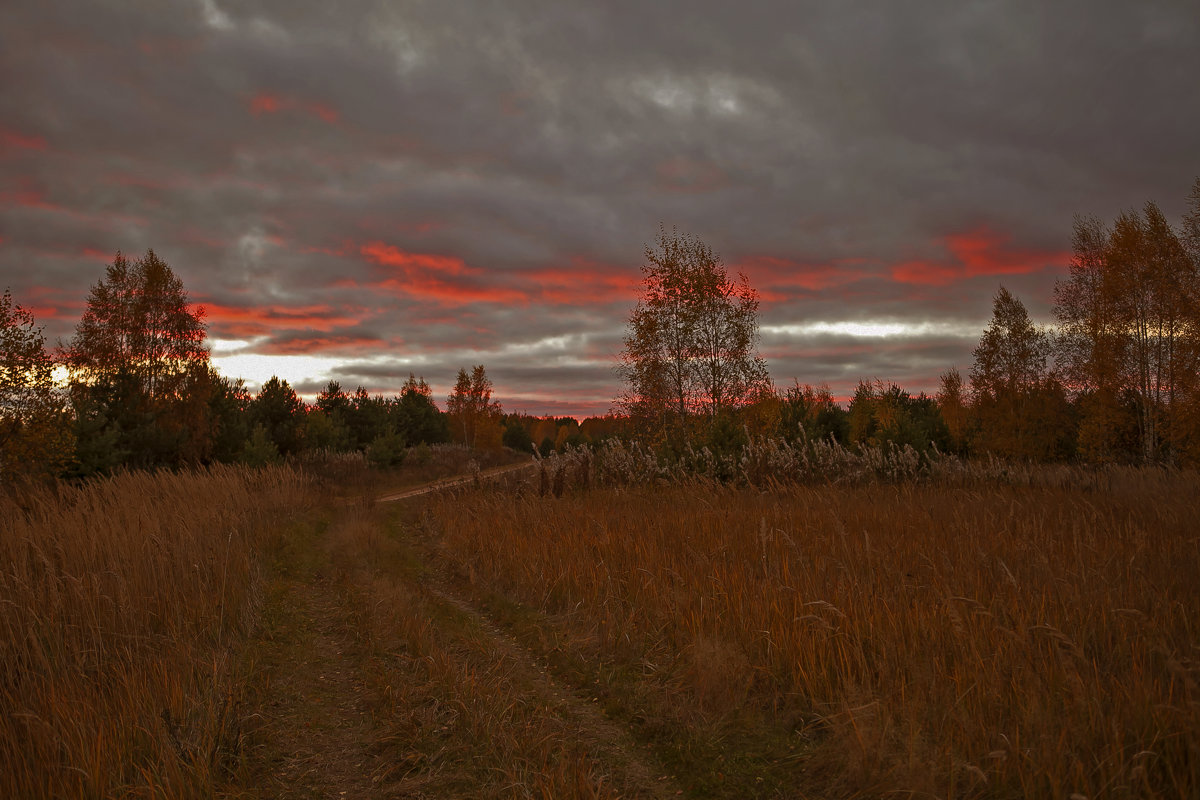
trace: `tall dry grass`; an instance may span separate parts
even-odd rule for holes
[[[1100,475],[1054,471],[1015,485],[963,481],[782,487],[769,492],[699,481],[567,493],[561,498],[499,494],[444,498],[433,506],[446,559],[484,595],[498,595],[544,615],[546,641],[604,672],[634,676],[637,715],[678,731],[754,714],[793,737],[795,795],[899,792],[942,797],[1197,797],[1200,789],[1200,475],[1155,470],[1111,470]]]
[[[257,597],[256,549],[279,528],[276,515],[301,503],[303,479],[285,467],[258,471],[216,467],[187,473],[128,473],[82,485],[35,489],[0,499],[0,718],[0,796],[19,798],[104,797],[206,797],[235,764],[240,738],[235,669],[230,648],[253,620]]]

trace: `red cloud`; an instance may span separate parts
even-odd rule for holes
[[[520,272],[520,278],[532,284],[531,289],[544,300],[562,305],[589,305],[631,300],[636,297],[640,280],[638,276],[623,267],[605,264],[576,256],[570,259],[570,266],[566,268],[549,268]]]
[[[44,151],[47,147],[46,140],[40,136],[27,136],[11,129],[0,128],[0,156],[5,156],[18,150],[27,150]]]
[[[456,284],[434,278],[400,279],[392,278],[371,285],[401,295],[435,301],[447,305],[462,305],[479,302],[494,303],[526,303],[528,299],[524,293],[516,290],[499,287],[475,287]]]
[[[79,297],[60,289],[42,286],[31,286],[14,293],[14,300],[32,313],[39,325],[50,320],[77,321],[83,313],[85,302]]]
[[[165,179],[159,177],[151,178],[130,173],[111,173],[107,176],[108,180],[125,186],[154,191],[159,191],[179,187],[183,182],[175,178]]]
[[[442,276],[458,278],[480,274],[480,270],[469,268],[461,258],[425,253],[413,253],[375,240],[361,246],[359,252],[376,265],[399,271],[401,275],[392,275],[367,285],[400,295],[431,300],[447,305],[461,305],[478,302],[501,303],[523,303],[528,300],[524,293],[511,288],[480,286],[449,280]],[[333,284],[340,286],[356,286],[354,282],[343,279]]]
[[[273,113],[279,111],[283,105],[283,101],[276,96],[264,93],[260,93],[251,99],[250,104],[251,113],[257,115],[263,113]]]
[[[659,163],[656,167],[657,186],[661,191],[684,193],[702,193],[717,190],[728,183],[728,176],[722,169],[710,163],[684,157],[675,157]]]
[[[320,254],[339,257],[347,255],[345,249],[328,247],[302,245],[296,248],[298,252],[309,254]]]
[[[203,246],[210,249],[217,250],[223,249],[228,246],[228,242],[224,239],[215,236],[195,227],[190,226],[183,229],[177,234],[177,238],[181,241],[193,245]]]
[[[943,286],[968,278],[992,275],[1026,274],[1040,271],[1048,267],[1067,263],[1071,256],[1068,252],[1008,247],[1012,235],[993,232],[984,225],[971,231],[944,236],[942,242],[953,258],[938,261],[920,260],[906,262],[892,266],[891,273],[893,280],[904,283],[938,286]]]
[[[737,271],[743,271],[753,278],[752,285],[758,288],[762,299],[771,303],[788,299],[792,293],[778,290],[799,289],[812,292],[824,290],[853,283],[868,277],[869,272],[861,267],[865,263],[860,259],[840,259],[828,262],[809,263],[768,255],[746,257],[736,265]]]
[[[399,233],[411,237],[415,235],[423,235],[445,227],[445,222],[436,220],[425,220],[413,222],[398,221],[393,218],[383,214],[364,214],[356,219],[354,225],[356,229],[362,232],[364,236],[371,234],[378,235],[379,230]]]
[[[344,352],[348,350],[371,348],[377,349],[387,343],[378,337],[346,335],[334,335],[332,336],[298,337],[289,338],[285,341],[269,342],[256,348],[257,352],[274,355],[302,355],[332,351]]]
[[[45,199],[45,193],[35,180],[28,177],[23,176],[16,179],[17,188],[10,190],[0,190],[0,206],[35,208],[56,211],[63,210]]]
[[[455,275],[467,273],[466,264],[459,258],[434,254],[416,253],[408,252],[378,241],[374,241],[362,246],[359,251],[377,265],[400,268],[407,273],[418,270],[427,270]]]
[[[295,329],[310,329],[325,332],[340,327],[358,324],[361,320],[358,316],[336,311],[327,305],[320,305],[274,308],[247,308],[210,304],[205,307],[212,327],[218,329],[222,337],[237,338],[250,338],[267,335],[280,328]]]
[[[310,103],[307,107],[308,111],[317,116],[327,123],[332,124],[336,123],[339,119],[340,115],[338,111],[328,106],[317,103]]]
[[[298,110],[312,115],[329,124],[336,124],[340,118],[339,112],[335,109],[322,103],[301,101],[297,99],[265,92],[260,92],[251,98],[249,102],[250,113],[256,115],[277,113],[286,110]]]

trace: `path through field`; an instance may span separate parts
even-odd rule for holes
[[[468,486],[474,483],[494,480],[504,476],[532,469],[535,465],[527,463],[512,465],[505,465],[481,471],[478,475],[459,476],[432,482],[398,492],[385,495],[377,500],[381,503],[388,503],[446,490]]]
[[[381,499],[391,505],[363,504],[290,536],[276,564],[268,589],[261,634],[251,648],[257,686],[252,717],[257,721],[238,796],[262,798],[670,797],[684,794],[673,777],[623,724],[608,718],[585,686],[572,684],[512,638],[482,610],[454,590],[437,563],[435,542],[419,511],[420,495],[469,483],[471,479],[422,486]]]

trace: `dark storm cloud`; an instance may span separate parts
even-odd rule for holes
[[[39,313],[51,337],[69,335],[87,291],[117,248],[135,255],[153,246],[208,308],[211,334],[243,352],[334,356],[325,373],[393,392],[411,370],[447,387],[458,367],[485,362],[503,397],[520,398],[527,409],[603,410],[617,389],[611,368],[636,290],[642,249],[663,222],[700,236],[762,291],[763,347],[778,383],[829,381],[845,394],[859,377],[885,377],[924,389],[948,366],[965,367],[1000,282],[1017,291],[1037,317],[1047,320],[1051,287],[1065,265],[1072,213],[1112,214],[1154,198],[1175,218],[1195,173],[1200,132],[1200,13],[1194,3],[676,3],[231,2],[16,2],[0,11],[0,281]],[[866,336],[804,324],[901,325],[906,335]]]

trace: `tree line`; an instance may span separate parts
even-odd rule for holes
[[[1054,287],[1055,327],[1035,326],[1020,299],[1001,287],[965,379],[954,367],[942,374],[936,395],[912,394],[891,381],[861,380],[847,407],[837,402],[826,385],[776,388],[758,351],[758,296],[743,274],[732,278],[713,250],[694,237],[661,228],[655,247],[646,247],[642,296],[629,317],[618,371],[624,387],[612,414],[583,420],[504,413],[483,365],[460,370],[442,413],[424,379],[411,374],[396,397],[371,396],[362,386],[350,393],[331,380],[311,405],[302,401],[284,379],[271,378],[253,395],[241,380],[220,375],[210,362],[203,310],[192,306],[180,279],[152,250],[133,262],[119,252],[91,291],[73,338],[56,352],[49,351],[31,313],[5,292],[0,302],[0,478],[32,473],[84,477],[122,467],[150,468],[222,461],[267,462],[314,452],[361,453],[380,467],[399,464],[412,447],[455,441],[470,447],[549,452],[617,436],[637,437],[668,454],[699,445],[726,452],[743,446],[750,436],[778,436],[790,442],[832,440],[844,445],[898,446],[1023,460],[1200,464],[1200,182],[1197,178],[1181,225],[1172,227],[1155,203],[1121,214],[1109,225],[1089,215],[1075,218],[1070,273]],[[66,369],[66,389],[53,379],[56,365]]]
[[[361,453],[378,466],[397,466],[412,447],[457,441],[473,446],[500,446],[504,419],[483,365],[462,371],[442,413],[426,380],[410,375],[397,396],[370,395],[362,386],[349,393],[333,380],[307,405],[286,381],[273,376],[253,395],[241,380],[221,375],[210,362],[203,310],[192,305],[180,279],[152,250],[133,262],[119,252],[89,293],[86,308],[71,340],[56,352],[49,350],[31,312],[17,304],[7,290],[0,300],[0,475],[8,480],[22,474],[86,477],[120,468],[153,468],[236,461],[259,464],[310,453]],[[58,365],[68,374],[65,389],[53,376]]]
[[[828,388],[796,385],[781,391],[772,385],[757,351],[757,296],[743,275],[731,279],[718,255],[696,238],[661,229],[656,247],[646,249],[642,297],[630,317],[619,369],[625,389],[617,404],[636,432],[668,452],[700,444],[719,449],[740,447],[752,435],[776,435],[791,441],[832,439],[843,445],[909,445],[916,449],[1034,461],[1200,464],[1200,181],[1195,181],[1181,225],[1173,227],[1155,203],[1120,214],[1110,226],[1090,215],[1075,218],[1072,259],[1067,277],[1056,283],[1053,307],[1057,325],[1049,328],[1033,324],[1023,303],[1003,286],[994,297],[992,318],[980,339],[966,380],[955,367],[942,374],[936,395],[911,394],[892,382],[861,380],[847,408],[836,402]]]

